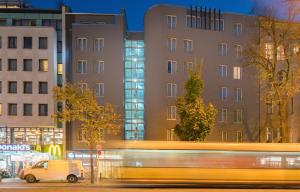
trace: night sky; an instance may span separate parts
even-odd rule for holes
[[[169,4],[189,7],[191,5],[205,6],[211,8],[220,8],[224,12],[233,12],[238,13],[249,14],[253,7],[253,0],[62,0],[66,5],[70,6],[73,12],[90,13],[119,13],[121,8],[125,8],[127,16],[129,30],[134,31],[139,31],[143,30],[143,18],[145,13],[148,8],[156,4]],[[47,8],[56,8],[58,4],[59,0],[31,0],[29,1],[34,7]],[[278,0],[259,0],[259,2],[265,1],[269,3],[274,3]]]

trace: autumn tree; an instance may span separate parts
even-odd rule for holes
[[[64,107],[62,111],[57,111],[57,113],[53,116],[60,121],[65,122],[78,122],[80,128],[81,134],[84,138],[84,140],[90,148],[90,159],[91,179],[91,183],[95,182],[94,181],[94,173],[93,152],[96,145],[102,140],[103,136],[104,130],[107,129],[114,131],[119,131],[121,127],[122,120],[121,115],[117,113],[115,109],[111,104],[107,104],[101,107],[96,100],[94,94],[91,90],[87,89],[83,91],[76,85],[67,84],[63,87],[57,87],[53,90],[55,99],[65,103]]]
[[[279,129],[279,137],[275,139],[279,142],[289,142],[290,131],[288,121],[289,116],[288,109],[289,101],[299,92],[300,62],[299,45],[300,41],[300,24],[295,22],[296,15],[295,6],[293,6],[296,1],[286,0],[282,2],[281,10],[279,10],[271,6],[256,8],[256,14],[259,15],[258,25],[259,29],[259,40],[251,43],[244,53],[244,56],[248,65],[256,66],[260,74],[261,89],[265,99],[266,104],[271,105],[274,109],[275,105],[279,113],[273,113],[274,118],[272,120],[278,120],[278,125],[276,125]],[[281,11],[281,15],[276,15]],[[277,129],[272,131],[276,133]]]
[[[203,141],[210,132],[215,122],[216,114],[216,110],[212,104],[205,105],[203,100],[201,97],[201,93],[204,87],[204,83],[200,76],[199,71],[190,71],[188,80],[185,83],[185,95],[182,97],[178,97],[176,105],[178,116],[179,114],[180,122],[175,127],[175,131],[176,135],[181,139],[179,140],[188,141]]]

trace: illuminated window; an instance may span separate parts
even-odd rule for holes
[[[236,88],[235,91],[235,95],[237,103],[238,102],[242,101],[242,88]]]
[[[193,41],[191,40],[185,39],[184,42],[184,52],[189,53],[191,53],[193,49]]]
[[[167,111],[167,120],[176,120],[176,106],[168,106]]]
[[[77,73],[83,74],[87,73],[87,60],[79,60],[77,63]]]
[[[167,96],[170,97],[176,97],[177,91],[177,85],[176,84],[168,83],[167,86]]]
[[[241,35],[242,31],[242,24],[240,23],[235,23],[234,26],[234,34],[237,38],[238,37]]]
[[[87,38],[77,38],[76,43],[76,48],[81,51],[83,51],[87,50]]]
[[[176,73],[176,61],[168,60],[167,68],[168,74],[172,74],[172,75]]]
[[[47,72],[48,70],[48,60],[46,59],[40,59],[39,62],[39,71],[43,72]]]
[[[227,77],[227,65],[219,65],[219,75],[222,77]]]
[[[98,63],[96,65],[96,70],[97,74],[103,74],[104,72],[104,61],[98,61]]]
[[[176,50],[176,43],[177,45],[176,41],[177,42],[176,38],[168,38],[168,44],[167,42],[168,50],[171,52],[175,52]]]
[[[269,127],[267,127],[266,130],[266,138],[267,142],[272,142],[273,138],[272,140],[272,129]]]
[[[233,79],[237,79],[237,80],[241,79],[241,74],[242,76],[241,72],[242,73],[241,67],[233,67]]]
[[[221,87],[220,90],[220,96],[221,100],[225,100],[228,96],[228,94],[227,87]]]
[[[176,140],[176,136],[175,131],[174,129],[167,129],[167,141],[175,141]]]
[[[238,123],[242,123],[242,109],[237,109],[235,112],[235,122]]]
[[[104,83],[97,83],[96,86],[96,97],[104,97]]]
[[[237,131],[236,138],[237,138],[237,142],[240,143],[242,142],[242,132],[241,131]]]
[[[87,83],[79,83],[79,87],[81,91],[81,93],[83,93],[87,90],[88,86]]]
[[[227,111],[229,111],[225,108],[223,108],[221,109],[219,115],[220,113],[220,122],[226,122],[227,120]]]
[[[277,60],[281,61],[285,59],[284,47],[281,45],[277,47]]]
[[[177,21],[177,17],[172,15],[168,15],[167,18],[167,25],[169,29],[174,29],[176,26]]]
[[[298,54],[300,50],[299,45],[295,45],[293,49],[293,53],[296,54]],[[1,39],[0,38],[0,40],[1,40]],[[0,46],[0,48],[1,48],[1,47]]]
[[[2,111],[3,111],[2,107],[2,103],[0,103],[0,115],[2,115]]]
[[[219,56],[227,56],[227,44],[225,43],[220,43],[218,46],[218,52]]]
[[[222,131],[221,135],[222,133],[222,142],[226,142],[228,139],[227,135],[227,131]]]
[[[235,45],[236,57],[238,58],[242,56],[242,46],[240,45]]]
[[[265,43],[265,57],[268,59],[273,59],[273,45],[270,43]]]
[[[86,135],[86,134],[81,128],[78,132],[78,140],[81,141],[86,141],[87,136]]]
[[[63,73],[63,65],[62,64],[58,64],[57,67],[57,74],[62,75]]]
[[[96,38],[95,41],[95,46],[94,44],[95,48],[95,51],[99,52],[103,51],[104,47],[104,38]]]

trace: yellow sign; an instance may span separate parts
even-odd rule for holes
[[[55,145],[51,144],[49,148],[48,154],[51,156],[56,156],[61,157],[61,149],[59,145]]]

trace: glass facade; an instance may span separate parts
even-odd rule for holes
[[[125,88],[125,140],[144,140],[144,40],[126,40],[125,43]]]

